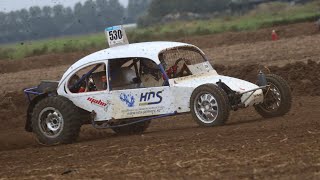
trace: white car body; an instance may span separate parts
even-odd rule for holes
[[[98,91],[82,93],[71,93],[67,86],[69,80],[76,71],[93,64],[100,63],[108,64],[108,61],[112,59],[137,57],[138,58],[145,58],[151,60],[158,65],[160,64],[159,55],[160,53],[169,49],[180,47],[190,47],[198,49],[204,57],[204,53],[198,47],[189,44],[172,42],[150,42],[146,43],[139,43],[120,46],[102,50],[87,56],[81,59],[71,66],[65,73],[59,83],[57,93],[71,100],[77,106],[87,111],[95,113],[94,121],[108,121],[114,119],[120,119],[161,115],[190,112],[190,98],[193,91],[198,87],[205,84],[215,84],[220,81],[224,83],[231,89],[236,92],[241,93],[245,92],[241,97],[241,101],[246,107],[262,103],[264,98],[262,90],[256,85],[246,81],[226,76],[218,75],[208,61],[201,64],[204,66],[200,72],[194,75],[169,80],[169,86],[156,87],[119,90],[110,90],[110,88],[103,91]],[[108,80],[109,73],[105,73]],[[248,92],[253,89],[258,89],[252,92]]]

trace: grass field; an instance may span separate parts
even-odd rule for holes
[[[65,37],[53,39],[48,39],[44,40],[27,42],[23,42],[16,44],[12,44],[8,45],[0,46],[0,59],[17,59],[49,53],[56,53],[67,52],[82,51],[93,48],[100,48],[106,46],[106,41],[102,32],[98,34],[94,34],[86,35],[69,37]]]
[[[273,26],[276,25],[287,24],[305,21],[311,21],[315,20],[320,17],[320,2],[313,2],[305,5],[295,6],[291,6],[285,3],[277,3],[273,3],[263,4],[257,7],[256,9],[251,11],[247,14],[242,16],[228,16],[213,20],[194,21],[188,22],[176,22],[163,25],[154,26],[149,28],[139,29],[132,34],[130,38],[136,41],[143,40],[149,40],[150,37],[154,39],[170,38],[174,38],[183,36],[196,35],[202,35],[218,33],[229,31],[234,31],[255,30],[260,28]]]
[[[229,16],[218,18],[219,19],[182,22],[172,22],[165,25],[157,25],[146,28],[138,28],[127,32],[130,42],[138,42],[158,40],[170,40],[181,37],[196,35],[204,35],[224,32],[229,31],[236,31],[255,30],[260,28],[283,24],[287,24],[306,21],[313,21],[320,17],[320,2],[313,2],[304,5],[290,6],[289,4],[281,3],[262,4],[255,9],[242,16]],[[0,59],[16,59],[50,53],[72,52],[77,51],[84,51],[90,49],[101,49],[106,47],[106,41],[104,33],[95,34],[42,40],[41,41],[23,42],[7,45],[0,46]]]

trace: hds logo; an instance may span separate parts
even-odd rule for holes
[[[140,104],[138,105],[143,106],[150,105],[159,104],[161,103],[163,98],[162,97],[162,91],[158,91],[160,92],[153,92],[141,93],[140,100]]]

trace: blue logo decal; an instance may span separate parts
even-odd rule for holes
[[[130,95],[132,94],[127,94],[121,93],[120,95],[120,99],[123,103],[124,101],[128,107],[134,107],[134,105],[135,101],[134,96]]]
[[[113,26],[112,27],[108,27],[104,30],[108,31],[119,30],[121,29],[121,26]]]
[[[162,97],[162,91],[158,91],[160,92],[153,92],[141,93],[140,100],[140,104],[138,105],[143,106],[150,105],[159,104],[161,103],[163,98]]]

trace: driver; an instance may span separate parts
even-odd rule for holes
[[[73,75],[70,79],[68,84],[69,90],[73,93],[81,93],[86,92],[99,91],[106,90],[108,86],[107,85],[106,71],[106,67],[104,64],[103,68],[100,69],[99,72],[94,72],[89,75],[84,79],[80,82],[79,82],[81,78],[76,74]]]
[[[144,86],[147,87],[158,87],[162,86],[163,82],[162,74],[158,66],[153,62],[149,60],[142,60],[140,61],[141,65],[140,73],[141,75],[141,81],[142,81]]]

